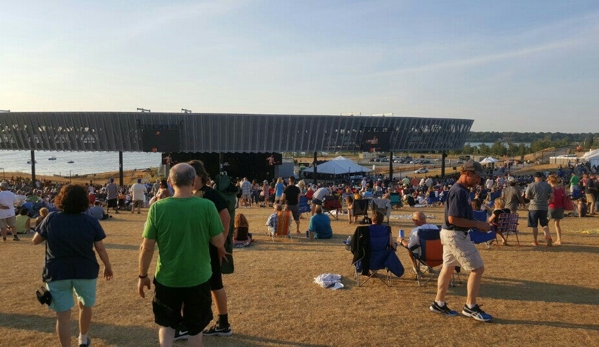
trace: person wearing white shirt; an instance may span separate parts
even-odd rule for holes
[[[16,195],[9,190],[9,186],[7,182],[4,181],[0,183],[0,228],[3,239],[3,241],[6,241],[7,232],[9,226],[13,231],[13,241],[20,241],[14,230],[16,226],[16,216],[14,207],[18,202]]]
[[[323,205],[323,201],[326,196],[330,194],[328,188],[324,187],[317,189],[314,193],[312,197],[312,203],[311,214],[314,215],[315,213],[315,208],[317,205],[321,206]]]
[[[485,182],[485,186],[487,190],[491,190],[493,188],[494,184],[495,183],[491,177],[490,178],[489,176]]]
[[[137,207],[137,213],[140,214],[140,210],[145,200],[145,195],[147,191],[145,185],[142,184],[140,178],[138,178],[137,183],[132,186],[130,190],[132,197],[133,204],[132,208],[131,213],[134,213],[135,207]]]
[[[411,232],[409,242],[399,236],[397,242],[402,244],[402,245],[410,250],[409,255],[413,265],[414,270],[418,267],[418,262],[414,259],[413,254],[414,253],[420,254],[420,250],[418,246],[420,245],[418,234],[418,231],[426,229],[439,230],[437,226],[433,224],[428,224],[426,220],[426,215],[422,211],[418,211],[413,213],[412,220],[416,226]]]

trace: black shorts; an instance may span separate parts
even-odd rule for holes
[[[114,199],[108,199],[107,202],[107,207],[110,208],[112,207],[115,208],[117,207],[117,200],[116,198]]]
[[[208,282],[209,282],[211,290],[219,290],[225,287],[223,286],[222,275],[221,266],[218,254],[218,249],[213,245],[209,243],[209,250],[211,262],[212,271],[212,275]]]
[[[312,200],[312,204],[314,205],[318,205],[322,206],[323,202],[322,200],[313,198]]]
[[[298,205],[287,205],[287,210],[291,211],[291,212],[293,216],[294,221],[299,221],[300,217]]]
[[[191,335],[198,335],[210,323],[213,318],[211,306],[212,300],[208,282],[193,287],[175,288],[165,286],[161,284],[154,279],[155,292],[152,304],[156,323],[161,326],[177,329],[183,324]],[[181,311],[183,307],[183,316],[181,316]]]

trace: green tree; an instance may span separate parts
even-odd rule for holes
[[[498,141],[494,142],[490,149],[490,153],[497,156],[502,156],[506,154],[507,154],[507,149],[501,141]]]
[[[483,143],[478,146],[479,152],[478,154],[488,156],[491,152],[491,150],[489,146],[484,143]]]

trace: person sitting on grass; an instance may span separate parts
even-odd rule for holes
[[[234,226],[233,243],[234,247],[245,247],[250,245],[252,241],[252,235],[249,231],[249,224],[244,214],[240,213],[235,216],[234,222]]]
[[[13,230],[13,235],[20,234],[26,234],[30,232],[33,232],[33,229],[31,225],[31,219],[28,214],[28,209],[24,208],[19,211],[19,213],[16,217],[16,224],[14,229]]]
[[[322,213],[322,206],[316,205],[314,210],[315,214],[311,217],[308,231],[306,236],[311,240],[316,239],[331,239],[333,232],[331,226],[331,222],[329,216]]]
[[[502,240],[502,245],[507,245],[507,241],[502,232],[497,228],[500,215],[507,213],[507,214],[511,213],[510,209],[505,208],[505,201],[501,198],[496,198],[494,202],[494,209],[491,215],[487,221],[493,226],[493,230],[498,234],[499,234]]]

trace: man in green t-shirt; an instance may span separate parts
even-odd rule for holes
[[[174,165],[170,170],[168,179],[175,191],[172,197],[160,200],[151,205],[147,218],[140,250],[138,291],[141,297],[145,298],[144,287],[151,288],[148,272],[156,243],[159,251],[154,279],[155,291],[152,305],[156,323],[160,326],[159,339],[161,345],[172,343],[176,329],[183,323],[189,332],[188,346],[200,346],[202,342],[202,330],[212,321],[211,298],[209,280],[212,275],[209,251],[209,242],[219,249],[224,246],[223,227],[214,204],[210,201],[193,196],[193,187],[197,178],[194,168],[187,163]]]

